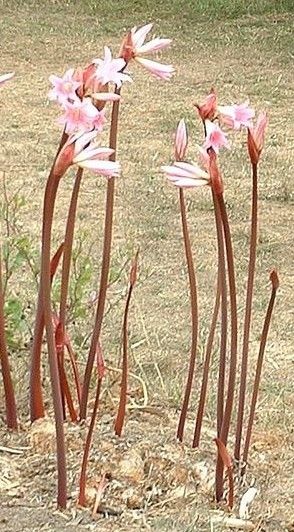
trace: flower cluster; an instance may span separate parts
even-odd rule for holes
[[[235,130],[239,130],[243,127],[247,128],[248,134],[248,151],[252,164],[257,164],[263,147],[267,118],[265,113],[260,113],[255,128],[251,120],[255,117],[255,111],[250,107],[248,101],[240,104],[226,105],[227,106],[218,105],[216,92],[213,89],[202,104],[194,104],[203,123],[205,134],[205,139],[203,145],[197,147],[202,165],[204,169],[194,163],[184,162],[188,141],[187,129],[184,120],[180,121],[176,132],[175,141],[175,157],[176,161],[171,166],[163,166],[162,169],[169,181],[175,186],[185,188],[191,188],[206,185],[210,185],[214,187],[215,191],[222,192],[223,188],[222,181],[217,164],[217,156],[220,149],[224,147],[229,148],[230,144],[226,134],[219,126],[224,125]]]

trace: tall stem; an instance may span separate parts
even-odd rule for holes
[[[219,367],[218,384],[217,407],[217,430],[218,438],[220,435],[223,418],[224,406],[225,373],[226,363],[227,333],[227,292],[226,273],[224,239],[220,209],[216,194],[212,191],[214,206],[215,219],[218,245],[219,269],[221,292],[221,339],[220,352]]]
[[[115,188],[115,177],[108,178],[107,187],[106,206],[104,228],[104,241],[99,293],[95,321],[92,335],[90,348],[85,371],[82,389],[81,405],[80,410],[80,418],[85,420],[87,412],[87,406],[91,376],[97,347],[100,336],[104,312],[109,272],[112,235],[113,217],[114,194]],[[119,100],[113,103],[109,145],[115,152],[110,156],[110,160],[115,162],[118,130],[119,104]],[[120,95],[120,90],[116,86],[115,93]]]
[[[17,429],[18,425],[17,420],[16,404],[13,384],[11,376],[8,355],[6,340],[5,328],[4,307],[4,302],[2,280],[2,269],[1,254],[0,256],[0,358],[3,381],[5,398],[6,412],[6,419],[7,427],[11,429]]]
[[[65,508],[67,496],[66,477],[66,464],[64,434],[63,423],[63,414],[60,385],[57,356],[55,344],[54,330],[52,320],[51,295],[50,260],[51,234],[55,201],[59,182],[52,172],[48,179],[45,192],[43,216],[42,249],[41,270],[41,288],[43,300],[43,308],[48,350],[52,392],[56,430],[57,459],[58,479],[58,490],[57,503],[60,508]]]
[[[231,343],[229,373],[226,403],[223,416],[223,420],[220,435],[220,439],[226,446],[230,425],[233,405],[235,386],[237,358],[237,338],[238,334],[237,315],[237,306],[236,289],[234,265],[234,259],[231,236],[229,223],[225,204],[222,193],[217,195],[222,221],[226,247],[228,275],[230,294],[231,328]],[[216,499],[218,502],[221,498],[223,493],[223,464],[219,454],[218,456],[216,470]]]
[[[252,194],[251,229],[250,246],[247,287],[243,337],[242,358],[241,367],[238,410],[236,430],[236,434],[234,455],[236,460],[240,461],[240,451],[241,445],[244,414],[248,360],[248,354],[250,330],[252,307],[252,302],[255,270],[257,237],[258,199],[257,174],[257,164],[252,164],[252,177],[253,181]]]
[[[243,472],[244,474],[247,462],[250,443],[255,412],[257,401],[260,382],[265,349],[273,310],[279,281],[277,275],[274,270],[271,275],[272,285],[272,291],[265,318],[261,337],[260,346],[257,363],[250,410],[248,423],[244,446],[243,457],[243,461],[244,467]]]
[[[59,320],[58,327],[61,340],[58,351],[59,361],[63,373],[64,371],[64,358],[65,336],[66,308],[68,292],[70,271],[70,267],[72,251],[76,215],[78,198],[83,172],[83,168],[78,168],[76,175],[69,208],[66,227],[64,243],[64,248],[62,268],[62,273],[60,295]],[[79,388],[77,388],[77,394],[79,398]],[[61,390],[63,395],[63,390]],[[76,374],[75,379],[76,381]]]
[[[187,221],[184,193],[180,187],[179,194],[182,226],[184,242],[188,272],[190,288],[191,318],[192,322],[192,330],[191,351],[189,364],[188,375],[183,402],[178,426],[177,433],[177,437],[181,442],[183,439],[184,427],[186,419],[193,381],[195,367],[197,348],[198,326],[198,309],[197,292],[196,277],[194,268],[192,252]]]
[[[41,352],[44,326],[43,307],[42,303],[43,299],[41,282],[40,283],[34,331],[32,348],[31,352],[30,375],[30,412],[31,422],[44,416],[44,409],[42,389],[41,378]],[[64,130],[49,174],[49,179],[52,174],[58,155],[68,137]]]
[[[207,342],[206,352],[204,365],[202,382],[197,415],[195,427],[193,443],[192,447],[194,448],[199,446],[200,437],[205,404],[207,391],[209,371],[212,349],[214,340],[215,332],[219,311],[221,294],[220,287],[220,276],[218,274],[217,289],[214,308],[210,330]]]
[[[219,205],[215,194],[212,189],[214,207],[218,249],[218,278],[217,291],[214,310],[211,327],[208,339],[206,354],[203,372],[203,376],[201,389],[193,443],[193,448],[199,445],[202,422],[207,390],[209,368],[212,348],[219,308],[221,299],[222,304],[221,323],[221,343],[219,369],[217,419],[218,436],[219,436],[222,422],[223,411],[224,391],[225,367],[227,332],[227,299],[225,255],[222,222]]]
[[[30,418],[32,423],[37,419],[44,417],[45,413],[42,394],[41,377],[41,350],[45,323],[44,321],[42,293],[40,289],[39,292],[37,307],[37,315],[35,325],[35,333],[34,335],[32,352],[34,355],[31,360],[30,381]],[[50,268],[51,282],[52,282],[58,266],[63,250],[64,243],[62,243],[52,258]]]

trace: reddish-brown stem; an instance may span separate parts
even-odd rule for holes
[[[216,195],[212,189],[217,237],[218,247],[219,275],[220,277],[221,305],[221,340],[219,366],[218,386],[217,405],[217,432],[219,438],[221,429],[223,419],[224,403],[225,375],[226,359],[227,337],[227,294],[226,271],[225,259],[224,240],[221,215],[219,205]]]
[[[1,255],[0,257],[0,358],[4,389],[5,398],[6,416],[6,422],[8,428],[16,430],[18,427],[16,405],[13,383],[11,377],[5,331],[4,302],[3,290],[2,281],[2,270]]]
[[[87,502],[86,497],[86,479],[87,467],[90,450],[92,438],[99,402],[101,388],[102,378],[98,377],[95,401],[90,424],[86,439],[81,470],[79,485],[79,491],[78,504],[81,506],[86,506]]]
[[[45,322],[44,324],[43,305],[41,289],[39,291],[36,316],[35,329],[33,341],[30,374],[30,414],[31,422],[33,422],[37,419],[44,417],[45,413],[42,393],[41,376],[41,351]],[[51,283],[56,272],[63,250],[64,243],[62,243],[52,258],[50,267]]]
[[[235,443],[235,447],[234,454],[236,461],[240,461],[240,451],[241,447],[244,412],[246,388],[247,376],[248,358],[249,342],[251,318],[255,270],[257,237],[258,211],[258,207],[257,164],[252,164],[252,178],[253,182],[252,187],[252,200],[251,223],[250,251],[249,255],[248,275],[244,325],[243,340],[241,366],[240,381],[239,396]]]
[[[212,350],[214,339],[217,320],[219,312],[221,292],[220,291],[220,276],[218,275],[217,289],[214,308],[210,330],[207,342],[206,352],[204,365],[203,370],[203,374],[199,402],[197,415],[195,427],[193,443],[192,447],[194,448],[199,446],[200,437],[205,404],[207,391],[209,372],[210,363]]]
[[[197,348],[198,328],[198,313],[197,290],[196,278],[194,266],[191,246],[188,227],[184,194],[183,190],[180,187],[179,193],[182,227],[185,250],[188,273],[189,278],[191,311],[192,329],[192,334],[190,358],[189,364],[188,375],[183,401],[177,432],[177,437],[179,441],[183,441],[184,427],[187,415],[188,408],[192,387],[195,368]]]
[[[80,411],[80,418],[85,420],[87,412],[87,406],[89,391],[91,377],[96,351],[100,336],[104,312],[109,272],[112,235],[114,198],[115,184],[115,177],[108,178],[107,187],[106,206],[104,228],[104,241],[99,293],[95,320],[87,362],[83,381],[81,402]],[[109,145],[115,152],[110,156],[110,160],[115,162],[118,130],[119,104],[119,100],[113,103],[112,112],[110,134]],[[120,90],[116,86],[115,93],[120,95]]]
[[[81,400],[81,387],[79,374],[76,361],[74,352],[71,345],[69,338],[65,334],[65,345],[67,349],[72,368],[72,370],[74,377],[77,394],[77,397],[79,406],[80,406]]]
[[[238,335],[237,316],[237,305],[233,250],[229,223],[225,203],[223,198],[223,194],[218,194],[217,199],[219,204],[222,221],[225,240],[227,260],[228,274],[230,297],[231,325],[231,342],[229,372],[227,394],[226,402],[223,416],[223,420],[220,435],[220,439],[224,445],[226,445],[230,426],[233,405],[235,386],[237,358],[237,339]],[[220,502],[223,492],[223,464],[219,454],[218,456],[216,470],[216,500]]]
[[[64,365],[64,361],[62,361],[58,360],[59,373],[60,379],[60,383],[61,391],[64,397],[64,403],[66,400],[71,421],[76,422],[78,418],[75,410],[73,401],[70,389],[66,375]]]
[[[41,378],[41,371],[40,367],[41,363],[41,352],[43,336],[44,326],[43,306],[42,302],[43,300],[41,283],[40,282],[37,307],[32,349],[31,353],[30,376],[30,417],[32,422],[37,419],[44,416],[44,409],[42,389]],[[66,142],[68,136],[64,130],[49,174],[49,179],[52,174],[58,154]]]
[[[127,388],[128,366],[128,317],[129,309],[132,293],[136,281],[137,269],[138,255],[138,251],[133,262],[131,269],[130,276],[130,283],[126,301],[125,309],[124,314],[122,332],[123,330],[123,350],[122,371],[122,375],[120,391],[120,398],[118,410],[116,419],[115,424],[115,435],[121,436],[123,426],[125,417],[127,397]]]
[[[233,468],[233,464],[230,456],[225,446],[222,441],[218,438],[215,439],[218,450],[218,456],[227,472],[229,488],[228,495],[228,508],[231,509],[233,508],[234,498],[234,489]]]
[[[245,440],[243,455],[242,460],[244,465],[243,470],[243,474],[245,471],[247,462],[252,430],[260,383],[263,362],[265,349],[269,330],[277,291],[279,282],[277,275],[274,270],[271,275],[272,287],[272,291],[265,318],[261,337],[260,346],[257,362],[252,396],[249,416]]]
[[[58,351],[59,363],[62,373],[64,373],[64,358],[65,336],[66,308],[68,292],[70,269],[74,232],[78,198],[83,172],[83,168],[78,168],[76,175],[69,208],[66,227],[64,243],[64,248],[62,268],[61,286],[60,293],[59,320],[58,324],[60,341]],[[79,398],[79,384],[77,387],[77,380],[79,381],[76,364],[74,374],[77,391],[77,395]],[[61,387],[62,397],[64,394],[65,390]]]
[[[54,329],[52,321],[51,293],[50,258],[51,234],[55,201],[59,182],[59,178],[55,177],[53,173],[49,177],[46,185],[44,201],[43,218],[42,247],[41,272],[41,289],[43,300],[43,308],[48,350],[52,392],[56,430],[57,461],[58,477],[58,488],[57,503],[60,508],[66,508],[67,493],[66,478],[66,463],[62,405],[59,376],[57,356],[55,345],[55,340]]]

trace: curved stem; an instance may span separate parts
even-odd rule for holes
[[[237,358],[237,339],[238,335],[237,312],[236,285],[235,280],[234,259],[231,236],[229,223],[227,215],[225,203],[223,198],[223,194],[218,194],[217,199],[219,204],[223,227],[226,247],[228,275],[230,294],[231,328],[231,343],[229,372],[227,394],[226,403],[223,416],[223,420],[220,435],[220,439],[226,446],[230,425],[233,405],[235,386]],[[216,500],[220,502],[223,492],[223,465],[220,456],[218,455],[216,470]]]
[[[219,204],[215,193],[212,191],[214,205],[215,219],[216,226],[218,247],[219,267],[221,294],[221,342],[220,349],[219,370],[218,383],[217,406],[217,432],[219,438],[223,419],[224,405],[225,374],[226,362],[227,336],[227,294],[226,271],[225,259],[224,240],[222,221]]]
[[[80,414],[80,418],[85,420],[87,412],[87,406],[89,391],[91,377],[96,351],[100,336],[104,312],[109,272],[112,234],[114,197],[115,184],[115,178],[108,178],[107,187],[106,206],[104,228],[104,241],[99,293],[95,321],[92,335],[90,348],[83,381]],[[110,160],[114,161],[116,156],[116,152],[118,128],[119,106],[119,100],[113,103],[109,145],[115,152],[110,156]],[[116,86],[115,93],[120,95],[120,90]]]
[[[179,195],[181,214],[182,226],[185,249],[188,272],[190,288],[191,316],[192,322],[192,330],[191,351],[189,364],[188,375],[184,396],[179,422],[177,432],[177,437],[181,442],[183,439],[184,427],[186,419],[193,381],[196,360],[198,329],[198,310],[197,291],[196,278],[193,261],[191,246],[187,221],[184,193],[180,187],[179,191]]]
[[[244,474],[248,457],[248,453],[249,449],[255,412],[257,401],[264,355],[270,324],[275,301],[277,289],[278,289],[278,283],[272,283],[272,291],[266,314],[265,318],[261,337],[260,346],[256,368],[255,378],[254,383],[251,404],[248,423],[243,454],[243,461],[244,465],[243,474]]]
[[[41,352],[43,336],[44,326],[43,307],[42,303],[43,299],[41,282],[40,284],[39,290],[35,324],[31,354],[30,373],[30,414],[31,422],[45,415],[44,409],[42,389],[41,378]],[[64,130],[49,174],[49,179],[52,174],[55,164],[57,158],[59,153],[66,141],[68,136]]]
[[[62,402],[61,395],[57,356],[55,345],[54,329],[52,321],[51,294],[50,259],[51,235],[54,207],[59,181],[52,173],[47,182],[44,199],[43,222],[42,245],[41,276],[41,288],[43,300],[43,308],[48,350],[52,392],[56,430],[57,459],[58,479],[58,494],[57,498],[58,506],[62,508],[66,507],[67,492],[66,485],[66,466]]]
[[[30,375],[30,418],[32,423],[37,419],[44,417],[45,413],[42,394],[41,375],[41,351],[45,322],[44,324],[43,305],[42,293],[39,289],[36,317],[34,337],[33,342]],[[58,266],[60,258],[63,252],[63,248],[64,244],[62,243],[57,250],[51,261],[50,268],[51,282],[52,282]]]
[[[15,396],[13,384],[11,376],[9,362],[6,339],[5,329],[4,306],[4,302],[2,280],[2,270],[1,255],[0,257],[0,359],[3,381],[5,397],[6,419],[7,427],[11,429],[17,429],[18,427]]]
[[[246,388],[247,377],[248,357],[249,340],[251,319],[252,303],[256,257],[258,210],[258,198],[257,175],[257,164],[252,164],[252,177],[253,181],[252,196],[251,229],[250,246],[247,288],[243,337],[242,358],[241,367],[238,410],[236,430],[236,434],[234,455],[236,460],[240,461],[240,452],[242,436]]]
[[[205,404],[207,391],[209,371],[210,362],[216,327],[219,311],[221,294],[220,287],[220,276],[218,274],[217,289],[214,308],[210,330],[207,342],[206,352],[204,365],[202,382],[197,415],[195,427],[193,443],[192,447],[194,448],[199,446],[200,437]]]
[[[59,320],[58,326],[60,339],[58,353],[60,367],[64,374],[64,358],[65,336],[66,309],[68,292],[70,271],[70,267],[72,251],[76,215],[78,198],[83,172],[83,168],[78,168],[76,175],[69,208],[66,227],[64,243],[64,248],[62,268],[61,286],[60,293]],[[77,389],[77,396],[79,400],[79,384],[77,387],[77,379],[79,380],[77,372],[77,367],[75,366],[74,376]],[[63,388],[61,391],[63,396]]]

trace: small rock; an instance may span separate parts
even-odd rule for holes
[[[115,472],[115,476],[122,480],[126,480],[130,482],[137,483],[141,482],[144,478],[144,463],[141,456],[137,450],[133,449],[124,454],[117,467]]]

